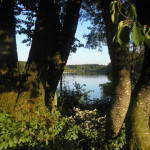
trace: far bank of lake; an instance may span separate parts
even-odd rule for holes
[[[74,89],[75,91],[75,84],[77,87],[77,83],[79,85],[78,88],[81,88],[82,86],[82,90],[89,91],[90,91],[89,96],[91,97],[88,97],[92,100],[96,99],[100,99],[103,91],[102,90],[100,84],[103,84],[107,82],[111,82],[110,81],[107,75],[95,73],[93,72],[92,74],[91,72],[85,73],[74,73],[64,72],[62,79],[62,88],[67,87],[67,89],[73,90]],[[60,84],[58,87],[58,91],[60,88]]]

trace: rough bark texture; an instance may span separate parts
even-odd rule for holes
[[[54,45],[56,40],[55,35],[56,37],[56,29],[58,29],[56,23],[56,7],[53,0],[41,0],[39,3],[39,7],[37,15],[37,18],[35,26],[35,31],[29,56],[25,69],[24,75],[23,77],[22,90],[23,90],[20,94],[18,101],[19,104],[24,104],[27,108],[28,106],[28,102],[32,102],[33,104],[40,105],[45,105],[45,87],[47,75],[48,65],[48,57],[49,53],[53,48],[54,50]]]
[[[139,80],[132,94],[131,103],[129,111],[129,115],[127,121],[127,131],[128,149],[133,150],[150,150],[150,58],[150,48],[146,46],[145,47],[145,56],[141,75]]]
[[[128,149],[131,150],[150,150],[150,47],[149,47],[145,45],[145,49],[144,60],[142,68],[142,71],[138,82],[136,85],[134,90],[132,94],[130,107],[129,110],[127,120],[127,134]],[[140,22],[142,25],[146,25],[144,24],[150,25],[150,16],[149,9],[150,1],[146,0],[141,1],[135,1],[138,15]]]
[[[112,0],[104,0],[106,1],[101,1],[101,6],[103,18],[106,26],[106,35],[108,47],[112,65],[112,88],[113,86],[112,92],[112,96],[110,110],[108,115],[107,116],[107,133],[108,137],[116,137],[118,134],[126,116],[127,111],[129,106],[130,101],[131,89],[130,73],[129,56],[129,51],[127,47],[125,48],[121,47],[117,41],[116,39],[113,43],[113,41],[114,31],[116,27],[115,26],[112,22],[111,20],[110,11],[110,4]]]
[[[80,6],[81,6],[81,1],[75,1],[69,0],[68,3],[67,8],[63,22],[63,25],[60,20],[59,11],[59,6],[55,1],[51,0],[41,0],[39,3],[38,15],[35,27],[35,31],[30,52],[29,56],[25,70],[24,79],[22,87],[23,91],[20,94],[19,98],[17,102],[19,104],[23,104],[27,106],[28,102],[33,102],[31,103],[37,104],[40,102],[44,104],[51,110],[57,104],[57,100],[56,91],[58,83],[61,77],[70,52],[78,22]]]
[[[64,20],[64,23],[62,28],[59,32],[57,39],[57,43],[56,43],[54,51],[53,50],[50,54],[50,59],[48,72],[47,81],[46,98],[46,102],[47,106],[51,105],[55,106],[53,105],[57,104],[56,99],[52,102],[50,100],[50,96],[55,94],[54,93],[56,92],[57,86],[64,70],[64,66],[65,66],[70,53],[71,47],[73,43],[76,30],[78,22],[80,6],[81,6],[81,0],[75,1],[69,0],[68,3],[66,13]]]
[[[19,72],[17,64],[18,60],[17,59],[16,44],[15,31],[15,27],[14,8],[14,1],[12,0],[4,0],[0,2],[0,106],[5,108],[3,109],[7,110],[12,111],[13,106],[17,97],[17,91],[19,76]]]

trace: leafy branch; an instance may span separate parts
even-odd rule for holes
[[[139,23],[137,14],[136,9],[136,7],[128,1],[126,1],[123,3],[119,0],[115,0],[114,2],[113,0],[110,6],[111,6],[111,18],[113,23],[117,25],[117,31],[115,37],[117,37],[117,39],[120,45],[122,46],[126,46],[129,42],[130,38],[129,38],[132,31],[132,36],[134,43],[138,46],[140,46],[144,41],[150,48],[150,30],[149,26],[143,26]],[[126,19],[119,21],[119,15],[121,15]],[[122,9],[125,13],[125,14],[122,13]]]

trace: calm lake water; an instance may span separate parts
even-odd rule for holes
[[[102,94],[102,90],[100,84],[103,84],[107,82],[111,82],[110,81],[106,75],[99,74],[93,73],[85,74],[69,73],[65,73],[63,74],[62,83],[62,87],[66,86],[68,90],[70,87],[71,91],[73,89],[75,89],[75,83],[81,84],[79,85],[83,87],[81,88],[84,89],[86,91],[92,91],[89,94],[91,100],[96,99],[100,99]],[[59,84],[58,88],[59,90],[60,86]]]

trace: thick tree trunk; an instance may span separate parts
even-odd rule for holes
[[[19,73],[18,64],[16,47],[15,28],[14,8],[14,4],[15,4],[13,0],[2,0],[0,3],[0,107],[1,107],[5,110],[12,111],[12,109],[14,105],[18,94],[17,95],[18,89]]]
[[[56,91],[59,80],[60,80],[64,70],[64,68],[67,62],[74,39],[74,37],[76,30],[78,22],[80,6],[81,6],[81,0],[77,1],[75,1],[69,0],[66,12],[66,17],[65,15],[63,27],[59,34],[58,38],[58,42],[56,44],[56,48],[54,52],[50,54],[50,60],[48,74],[47,78],[46,101],[46,105],[49,106],[55,106],[56,103],[57,105],[57,99],[50,101],[50,96],[53,96]],[[50,109],[52,109],[51,107]]]
[[[24,108],[28,109],[28,102],[31,102],[35,104],[41,103],[51,109],[50,106],[54,106],[57,105],[57,100],[56,91],[58,83],[61,77],[66,63],[68,58],[69,54],[74,38],[75,31],[77,26],[81,1],[75,1],[69,0],[68,3],[67,10],[65,15],[65,19],[63,21],[63,27],[60,23],[58,4],[52,0],[40,0],[39,5],[38,14],[36,24],[35,31],[29,56],[25,70],[24,79],[22,87],[22,91],[17,102],[19,104],[23,104]]]
[[[150,150],[150,58],[150,48],[146,46],[145,47],[145,56],[141,75],[139,80],[132,94],[131,103],[129,111],[129,115],[127,121],[127,131],[128,149],[133,150]]]
[[[107,116],[107,133],[108,137],[116,137],[118,134],[126,116],[130,101],[131,90],[130,71],[129,54],[129,50],[126,46],[126,48],[121,47],[117,41],[116,39],[113,43],[113,41],[114,31],[116,27],[112,22],[111,20],[110,11],[110,3],[113,1],[111,0],[100,1],[102,12],[103,18],[105,23],[106,33],[107,42],[110,56],[112,65],[112,94],[110,110],[108,115]]]
[[[127,134],[128,149],[131,150],[150,150],[150,47],[149,47],[145,45],[145,49],[144,60],[142,68],[142,71],[138,82],[136,85],[134,90],[132,94],[130,107],[129,110],[127,120],[127,130],[126,128],[127,133],[126,136]],[[150,1],[144,0],[142,2],[140,1],[135,1],[138,15],[140,22],[143,25],[147,24],[148,26],[150,23],[150,16],[149,9]],[[148,27],[147,30],[149,29]]]
[[[24,109],[26,106],[28,110],[28,103],[32,102],[36,107],[36,105],[45,106],[45,91],[47,75],[48,67],[48,62],[50,58],[49,55],[54,48],[56,41],[58,27],[56,18],[57,16],[56,7],[54,1],[46,0],[41,0],[39,3],[39,8],[38,10],[36,23],[35,27],[35,31],[29,56],[25,69],[24,78],[22,87],[23,91],[20,94],[19,98],[18,103],[24,105]]]

